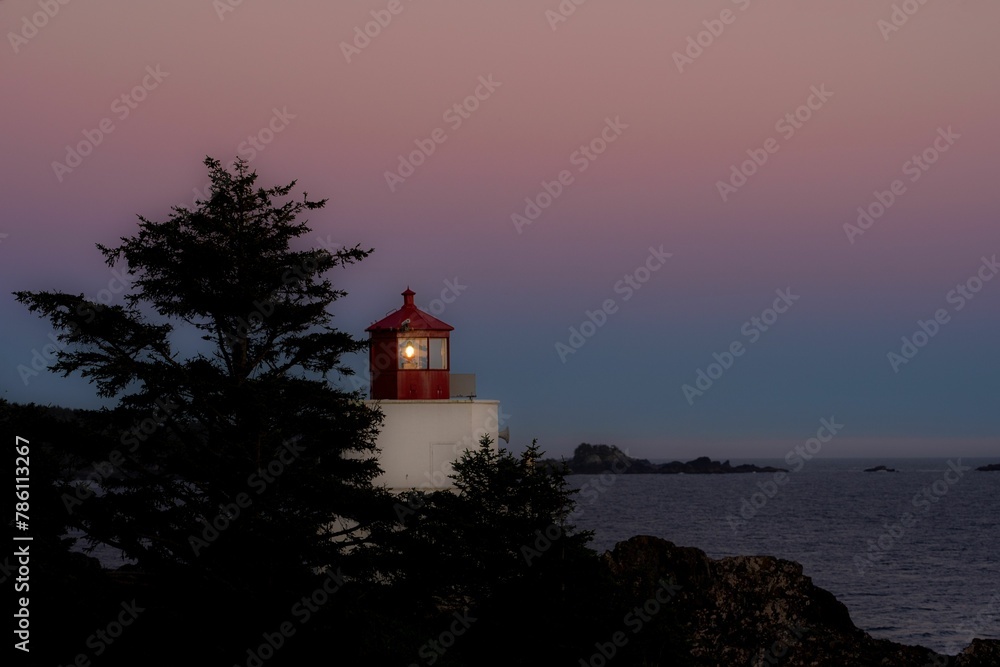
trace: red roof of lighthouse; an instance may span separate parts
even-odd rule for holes
[[[403,307],[368,327],[365,331],[392,330],[401,330],[405,327],[410,330],[428,330],[453,331],[453,327],[414,306],[413,298],[416,293],[408,288],[402,294],[404,301]]]

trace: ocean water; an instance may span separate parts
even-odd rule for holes
[[[798,561],[815,584],[830,591],[849,608],[854,623],[875,637],[924,646],[946,654],[956,655],[974,637],[1000,639],[1000,473],[964,470],[1000,461],[1000,455],[995,459],[813,459],[778,483],[773,473],[718,475],[573,475],[566,479],[576,489],[577,510],[570,520],[580,528],[596,531],[592,546],[600,552],[633,535],[646,534],[702,549],[712,558],[760,554]],[[731,461],[789,468],[782,460],[755,459]],[[863,469],[883,464],[896,469],[899,473],[864,473]]]

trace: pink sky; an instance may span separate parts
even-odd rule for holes
[[[94,246],[133,232],[136,213],[160,220],[205,184],[204,155],[230,160],[265,128],[281,128],[252,160],[264,183],[291,181],[331,204],[312,218],[316,236],[377,249],[370,259],[338,277],[349,293],[337,322],[357,334],[396,305],[407,284],[427,303],[456,276],[468,289],[439,316],[453,325],[455,362],[478,374],[482,395],[502,400],[516,434],[564,452],[581,440],[628,443],[649,457],[698,454],[717,441],[721,456],[784,454],[767,439],[806,439],[818,418],[836,413],[857,426],[853,434],[900,454],[946,451],[958,442],[970,454],[996,451],[1000,280],[987,286],[909,366],[894,374],[885,354],[945,302],[945,294],[1000,248],[995,161],[1000,153],[998,3],[972,0],[930,0],[886,39],[878,24],[892,16],[893,2],[767,3],[758,0],[658,3],[589,0],[553,29],[546,11],[557,11],[559,0],[493,2],[245,2],[220,15],[212,2],[185,0],[170,3],[70,2],[42,21],[38,1],[0,2],[0,84],[3,90],[0,277],[5,290],[53,288],[97,293],[111,279]],[[51,380],[20,381],[16,368],[44,344],[48,328],[9,299],[0,302],[4,323],[3,385],[14,400],[93,404],[85,385],[75,384],[70,397]],[[776,287],[801,290],[802,301],[693,407],[680,389],[740,334],[741,323],[767,306]],[[661,243],[674,257],[564,365],[553,348]],[[885,215],[851,245],[842,228],[897,178],[908,187]],[[384,174],[439,127],[447,138],[403,184],[390,191]],[[574,180],[538,219],[518,232],[510,218],[565,169]],[[716,184],[773,136],[780,148],[724,203]],[[948,128],[960,136],[915,183],[903,174],[904,164]],[[52,165],[104,121],[115,127],[77,168],[57,175]],[[608,118],[628,126],[582,173],[571,156],[600,134]],[[815,86],[834,94],[788,139],[775,123],[806,102]],[[725,11],[729,23],[681,73],[673,56]],[[347,63],[342,44],[389,7],[402,10]],[[482,76],[500,83],[457,128],[444,113],[476,92]],[[157,66],[165,74],[122,119],[122,100]],[[937,442],[908,451],[897,443],[909,437]]]

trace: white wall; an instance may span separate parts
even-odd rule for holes
[[[449,488],[453,481],[447,477],[452,473],[451,463],[459,457],[463,450],[479,448],[479,440],[484,433],[490,435],[496,448],[498,440],[499,401],[479,400],[383,400],[365,402],[380,407],[385,417],[377,442],[380,452],[380,464],[385,473],[374,481],[376,485],[383,484],[392,490]]]

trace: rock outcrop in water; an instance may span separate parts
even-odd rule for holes
[[[630,457],[615,446],[611,445],[582,443],[575,449],[573,458],[567,461],[558,461],[551,459],[540,460],[539,465],[557,467],[564,463],[569,469],[569,474],[598,474],[608,471],[620,474],[711,474],[787,472],[785,469],[747,464],[731,466],[728,460],[724,462],[715,461],[703,456],[688,462],[675,461],[663,464],[654,464],[646,459],[635,459]]]
[[[700,458],[684,463],[676,461],[660,465],[657,472],[663,474],[716,474],[761,472],[765,473],[782,472],[787,472],[787,470],[768,466],[758,466],[750,464],[743,464],[735,466],[731,466],[728,460],[722,463],[712,460],[707,457],[698,457]]]
[[[976,640],[957,657],[943,656],[923,647],[903,645],[873,638],[853,624],[847,608],[826,590],[816,587],[798,563],[766,556],[742,556],[714,560],[698,549],[678,546],[658,538],[640,535],[618,544],[603,556],[618,585],[635,601],[662,599],[663,582],[670,582],[671,597],[652,620],[630,639],[632,651],[641,652],[647,664],[724,665],[840,666],[921,667],[997,667],[1000,663],[1000,640]],[[677,662],[660,662],[667,655]]]
[[[977,471],[991,472],[1000,472],[1000,464],[990,464],[976,468]]]

